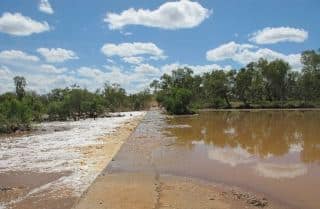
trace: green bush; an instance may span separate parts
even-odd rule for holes
[[[8,132],[8,122],[6,117],[0,112],[0,133],[4,133]]]
[[[64,102],[60,101],[52,101],[54,102],[50,102],[48,106],[48,111],[49,119],[52,120],[66,120],[69,116],[69,111],[67,110],[67,106]]]
[[[222,108],[227,106],[224,100],[224,99],[217,97],[219,98],[215,98],[214,97],[213,102],[212,104],[214,108]]]
[[[32,112],[25,101],[24,100],[20,101],[16,99],[9,99],[11,100],[6,100],[1,103],[0,106],[0,113],[1,111],[0,120],[1,124],[0,131],[3,132],[13,132],[19,130],[26,130],[30,129],[30,125],[32,120]]]
[[[191,101],[192,95],[191,91],[188,90],[183,88],[174,88],[169,90],[171,91],[161,99],[164,106],[168,113],[173,114],[178,114],[176,115],[183,114],[188,114],[192,112],[189,106]]]

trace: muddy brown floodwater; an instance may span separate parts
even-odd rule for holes
[[[273,208],[320,209],[320,111],[314,110],[255,110],[253,111],[202,111],[199,115],[191,116],[168,117],[157,111],[148,112],[145,118],[121,149],[113,160],[98,178],[79,203],[76,209],[97,208],[252,208],[252,198],[246,192],[258,195],[263,201],[267,199],[269,205],[254,205],[260,207]],[[232,199],[241,199],[249,197],[244,204],[238,202],[234,203]],[[231,189],[225,192],[227,187],[240,189],[240,191]],[[214,187],[209,188],[210,183],[214,183]]]
[[[153,156],[160,158],[158,169],[171,173],[188,175],[238,186],[264,193],[271,197],[296,208],[313,209],[320,208],[320,111],[263,111],[217,111],[201,112],[199,116],[191,117],[177,117],[166,120],[166,135],[174,138],[174,144],[171,149],[161,150]]]

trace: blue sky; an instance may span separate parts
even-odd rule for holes
[[[0,5],[0,92],[13,90],[12,76],[22,75],[27,78],[29,89],[44,93],[49,91],[53,88],[64,87],[76,83],[91,90],[102,87],[104,82],[118,82],[129,92],[139,91],[147,87],[149,82],[180,66],[190,66],[198,74],[215,69],[225,69],[238,68],[261,57],[271,60],[281,58],[289,62],[294,70],[301,70],[300,55],[303,50],[320,48],[320,17],[319,13],[320,2],[316,0],[270,0],[266,1],[250,0],[233,0],[165,1],[153,0],[107,1],[103,0],[81,1],[49,0],[1,0]]]

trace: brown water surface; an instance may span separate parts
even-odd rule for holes
[[[225,183],[235,185],[266,194],[278,200],[294,207],[301,208],[320,209],[320,111],[280,111],[262,110],[260,111],[205,111],[196,116],[180,117],[169,117],[164,120],[163,127],[163,132],[166,136],[174,139],[167,149],[160,149],[153,155],[157,160],[158,169],[170,173],[192,176]]]
[[[155,175],[169,175],[189,177],[235,186],[264,195],[268,198],[278,202],[291,208],[320,209],[320,111],[312,110],[260,110],[253,111],[205,111],[196,116],[168,117],[156,111],[150,111],[137,129],[104,172],[112,174],[136,172],[145,173],[155,173]]]

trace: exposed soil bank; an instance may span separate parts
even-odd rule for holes
[[[114,159],[95,181],[88,190],[74,207],[74,209],[160,209],[168,208],[181,209],[233,209],[243,208],[252,209],[257,208],[272,209],[282,209],[289,208],[277,202],[262,194],[247,192],[239,188],[224,185],[191,176],[185,173],[185,176],[178,176],[173,174],[168,168],[171,166],[180,166],[175,164],[176,159],[170,159],[173,161],[165,161],[166,167],[161,167],[164,157],[160,157],[168,150],[179,152],[179,146],[175,146],[174,140],[164,136],[161,132],[163,125],[161,121],[165,116],[159,114],[159,112],[149,112],[145,118],[128,140],[122,147]],[[175,155],[176,158],[183,158],[184,156]]]
[[[25,209],[70,209],[80,196],[94,180],[110,161],[145,115],[145,112],[132,112],[126,113],[124,117],[99,119],[95,121],[89,120],[61,123],[50,123],[44,124],[44,127],[48,126],[63,127],[68,127],[63,130],[48,132],[17,138],[2,139],[0,153],[0,208]]]

